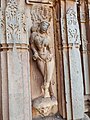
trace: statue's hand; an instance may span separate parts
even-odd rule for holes
[[[36,59],[40,57],[39,56],[37,52],[35,52],[33,56],[33,60],[38,60]]]
[[[47,61],[51,61],[53,57],[52,53],[51,55],[50,53],[47,57]]]

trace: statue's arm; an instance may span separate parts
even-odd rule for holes
[[[36,53],[37,51],[34,44],[32,42],[31,44],[31,49],[34,55]]]
[[[52,48],[49,44],[48,47],[48,49],[50,53],[51,55],[52,53]]]
[[[48,38],[49,44],[48,45],[48,49],[50,53],[51,55],[52,53],[52,48],[53,50],[51,38],[49,36]]]
[[[33,59],[36,60],[37,60],[38,56],[38,51],[36,49],[34,41],[34,36],[32,34],[30,41],[31,51],[32,49],[33,55]]]

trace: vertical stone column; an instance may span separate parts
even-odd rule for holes
[[[87,85],[85,87],[85,98],[84,96],[85,100],[85,112],[86,112],[90,113],[90,93],[89,95],[90,90],[89,92],[90,89],[90,1],[88,1],[86,2],[85,0],[85,4],[82,2],[83,3],[82,6],[82,8],[83,6],[85,10],[84,10],[86,14],[83,15],[84,16],[85,15],[86,19],[83,19],[83,24],[87,25],[86,26],[86,30],[85,28],[86,31],[84,32],[87,32],[87,38],[85,42],[84,51],[85,51],[84,54],[88,54],[87,55],[88,59],[87,57],[88,61],[88,67],[86,68],[87,71],[87,68],[89,69],[88,71],[89,73],[89,81],[85,81],[88,83],[86,83]],[[88,12],[89,14],[87,14]],[[87,17],[88,15],[88,19]],[[83,16],[82,18],[84,18]]]
[[[2,84],[1,75],[1,71],[0,73],[0,117],[2,117]],[[1,16],[0,18],[0,37],[1,35]],[[2,13],[1,10],[1,2],[0,4],[0,17]],[[1,65],[0,68],[1,70]],[[0,38],[1,40],[1,36]],[[0,63],[1,63],[1,62],[0,61]]]
[[[89,66],[88,61],[87,47],[87,41],[86,28],[86,18],[85,5],[85,1],[81,0],[80,7],[80,16],[81,28],[81,32],[82,46],[82,51],[83,63],[83,67],[84,71],[83,69],[84,79],[85,93],[86,94],[90,94],[90,86],[89,73],[89,69],[88,64]]]
[[[4,11],[6,6],[6,1],[8,0],[0,0],[1,6],[1,7]]]
[[[1,0],[1,4],[0,17],[0,74],[1,74],[0,78],[1,84],[0,83],[1,89],[1,98],[0,96],[1,100],[1,104],[2,108],[0,108],[0,109],[2,112],[2,118],[0,119],[5,120],[9,120],[8,109],[8,86],[7,71],[7,54],[6,43],[5,28],[6,30],[5,26],[6,28],[5,24],[6,26],[5,21],[5,15],[6,1],[5,0]]]
[[[80,34],[78,22],[77,17],[77,9],[76,2],[74,1],[67,1],[66,4],[66,10],[67,26],[67,33],[68,39],[69,55],[69,64],[70,76],[69,81],[70,79],[70,89],[71,97],[72,113],[72,118],[70,119],[80,119],[84,117],[84,99],[83,86],[83,82],[82,69],[81,62],[80,47],[81,43],[80,38]]]
[[[88,5],[89,15],[89,19],[88,32],[88,46],[89,58],[89,72],[90,70],[90,2],[88,0]],[[90,72],[89,73],[90,75]]]
[[[68,53],[68,47],[67,34],[66,19],[66,9],[65,11],[66,7],[65,8],[66,4],[65,1],[61,1],[61,26],[62,40],[63,53],[63,57],[64,69],[64,77],[65,89],[65,93],[66,105],[66,109],[67,113],[66,111],[67,117],[68,120],[71,119],[72,115],[71,99],[70,88],[70,81],[69,68]]]
[[[63,23],[63,18],[60,19],[61,15],[60,13],[62,10],[62,15],[64,11],[63,10],[64,5],[63,7],[64,2],[62,1],[63,2],[59,1],[61,2],[56,3],[54,10],[54,19],[55,17],[54,21],[54,25],[55,37],[55,44],[54,42],[55,46],[55,50],[56,64],[57,78],[57,88],[58,86],[57,90],[58,88],[57,94],[58,92],[58,109],[59,109],[58,111],[63,118],[66,118],[66,104],[65,93],[64,78],[65,77],[64,74],[63,61],[62,46],[62,40],[61,38],[63,33],[62,33],[64,25],[62,25]],[[61,8],[60,6],[61,4]],[[62,21],[62,23],[60,22]],[[62,31],[61,29],[62,27]],[[60,24],[61,23],[61,26]]]
[[[29,40],[27,36],[27,21],[25,12],[22,10],[21,9],[19,10],[16,0],[11,0],[7,3],[6,14],[6,28],[7,50],[8,48],[7,55],[7,59],[8,77],[8,87],[9,105],[9,120],[32,120],[31,100],[30,80],[30,72],[29,55]]]

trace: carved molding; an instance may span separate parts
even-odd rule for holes
[[[48,4],[52,6],[54,1],[56,0],[26,0],[26,3],[29,4],[40,3],[44,4]]]

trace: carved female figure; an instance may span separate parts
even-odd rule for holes
[[[44,92],[44,97],[47,98],[45,97],[50,97],[50,83],[51,85],[52,76],[54,68],[54,60],[52,52],[52,48],[51,46],[52,42],[47,32],[48,28],[50,24],[48,22],[44,21],[40,23],[38,29],[36,27],[32,27],[31,32],[32,33],[31,38],[31,48],[33,52],[33,59],[37,61],[38,68],[39,68],[43,76],[44,80],[43,88],[42,88]]]

